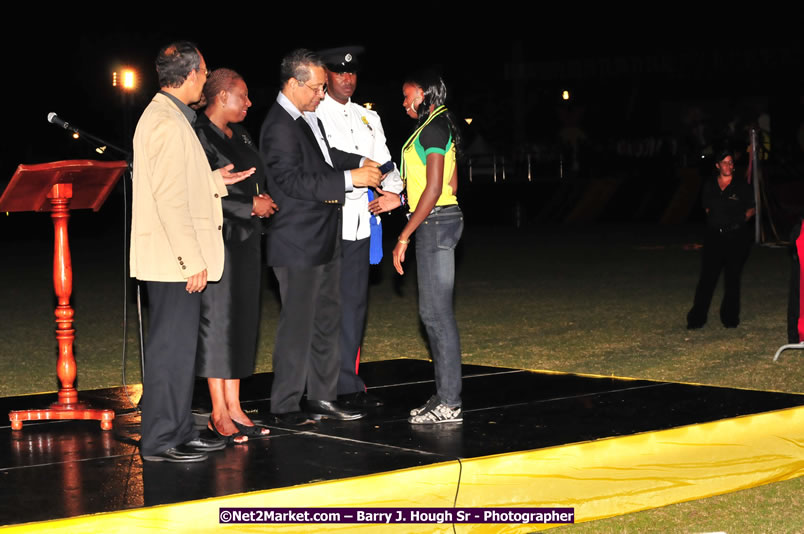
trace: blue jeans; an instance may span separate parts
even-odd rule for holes
[[[451,407],[461,407],[461,356],[459,335],[454,313],[453,294],[455,275],[455,248],[462,234],[464,223],[461,209],[457,205],[445,207],[436,213],[431,213],[427,218],[416,230],[416,254],[419,300],[419,314],[427,332],[434,365],[437,395],[442,403]]]

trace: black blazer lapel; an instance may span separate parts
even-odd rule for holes
[[[325,130],[324,126],[321,120],[317,118],[317,123],[322,134],[325,143],[328,149],[332,149],[328,142],[328,137]]]
[[[294,121],[298,126],[303,131],[307,138],[310,142],[315,153],[319,155],[321,159],[326,163],[326,159],[320,149],[320,146],[311,127],[303,117],[300,117]],[[319,127],[321,127],[321,124],[319,120]],[[326,143],[326,137],[324,137],[325,141]],[[321,131],[323,132],[323,128]]]
[[[226,158],[226,161],[220,161],[225,164],[223,165],[234,162],[236,155],[231,149],[229,145],[218,133],[213,130],[212,126],[208,126],[204,126],[207,130],[207,139],[212,146],[222,155]],[[243,170],[241,169],[233,169],[233,171]]]

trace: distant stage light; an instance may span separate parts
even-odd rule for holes
[[[569,91],[565,90],[562,93],[562,99],[564,100],[568,100],[570,99],[570,95]]]
[[[124,69],[122,75],[122,87],[126,90],[132,91],[132,90],[136,89],[137,80],[136,73],[133,69]]]
[[[125,91],[134,91],[137,87],[137,73],[134,69],[128,68],[124,68],[119,71],[114,71],[112,74],[112,87],[118,87]]]

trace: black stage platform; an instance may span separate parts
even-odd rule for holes
[[[362,364],[360,373],[386,403],[360,422],[324,421],[301,430],[271,425],[271,435],[212,454],[208,462],[193,464],[144,463],[138,453],[139,414],[119,414],[112,432],[102,432],[97,421],[26,422],[22,431],[12,431],[7,422],[0,430],[0,525],[26,523],[297,486],[477,458],[650,432],[802,406],[804,397],[799,395],[648,381],[586,376],[464,365],[464,423],[414,427],[406,422],[407,411],[425,401],[433,391],[431,363],[417,360],[391,360]],[[246,408],[257,421],[268,417],[271,374],[262,374],[243,381],[241,394]],[[81,392],[81,398],[97,407],[114,408],[119,413],[130,407],[122,387]],[[0,399],[0,411],[44,407],[55,399],[54,393]],[[199,413],[210,410],[205,382],[198,381],[195,404]],[[328,505],[320,503],[301,503],[297,506]],[[139,395],[139,387],[132,388],[135,401]]]

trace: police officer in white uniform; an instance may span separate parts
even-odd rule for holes
[[[367,392],[365,384],[358,374],[359,352],[364,332],[367,312],[371,224],[379,222],[378,214],[398,207],[401,203],[399,195],[404,186],[396,166],[384,178],[380,189],[372,191],[357,187],[347,193],[343,208],[341,290],[342,319],[339,346],[341,365],[338,384],[338,399],[356,408],[366,408],[382,405],[381,400]],[[356,88],[359,65],[358,57],[363,51],[363,47],[341,47],[317,52],[327,66],[327,94],[316,110],[316,114],[323,123],[329,145],[344,151],[360,154],[382,164],[392,160],[378,113],[352,102],[351,98]],[[369,212],[369,195],[376,197]]]

